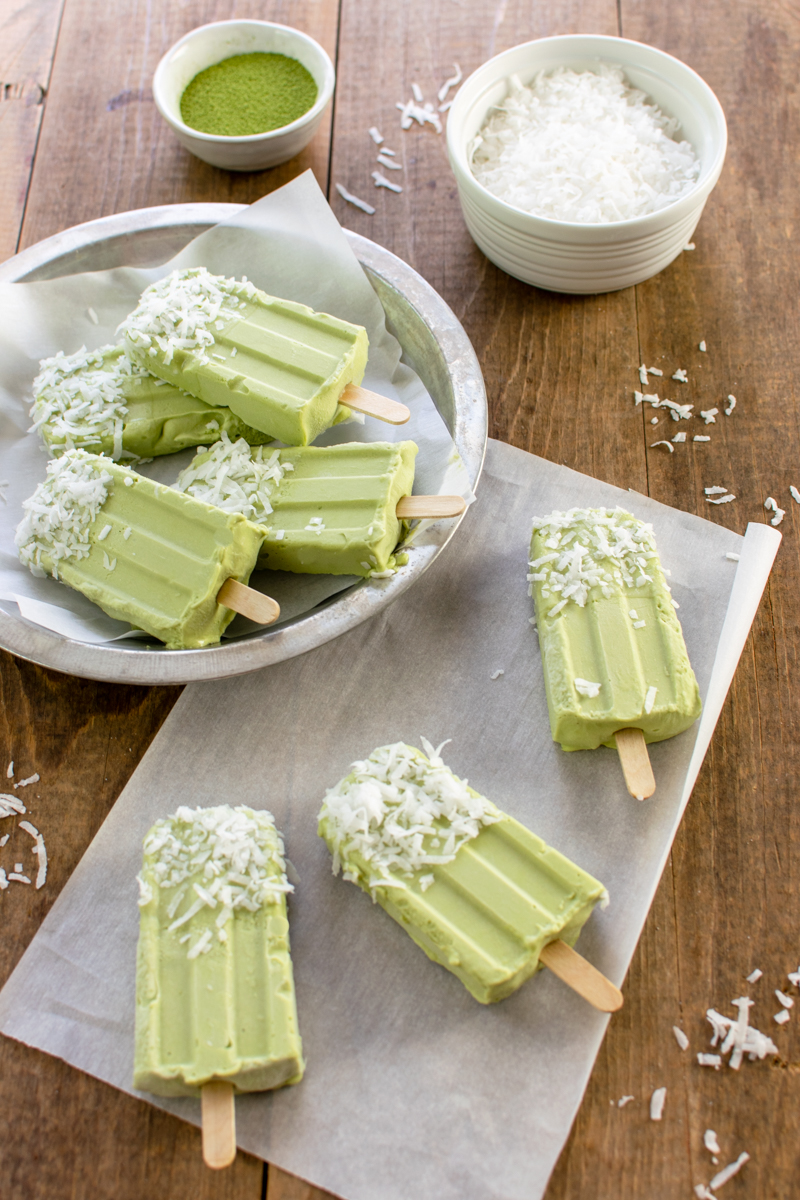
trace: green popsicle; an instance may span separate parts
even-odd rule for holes
[[[268,1090],[301,1080],[304,1066],[297,1017],[285,895],[293,889],[286,879],[283,843],[270,812],[221,805],[208,808],[180,807],[174,815],[156,822],[145,837],[143,867],[140,877],[140,929],[137,955],[134,1087],[162,1096],[196,1095],[210,1081],[228,1081],[239,1092]]]
[[[204,268],[175,271],[144,291],[138,308],[119,327],[132,358],[153,373],[211,405],[227,406],[249,425],[290,445],[308,445],[325,429],[352,414],[338,402],[347,384],[361,384],[367,359],[368,339],[364,328],[297,303],[272,297],[247,282],[212,275]]]
[[[323,573],[371,576],[393,571],[396,563],[394,550],[404,533],[404,522],[396,517],[397,502],[412,491],[417,447],[412,441],[397,442],[347,443],[326,447],[257,448],[253,450],[242,440],[234,444],[224,437],[216,446],[198,455],[179,477],[175,488],[229,511],[239,512],[268,529],[259,557],[259,566],[301,573]]]
[[[25,515],[15,534],[20,560],[38,575],[51,574],[87,596],[112,617],[128,622],[165,642],[168,648],[195,648],[218,642],[235,613],[217,602],[217,595],[228,578],[247,583],[265,531],[238,514],[229,514],[155,482],[103,457],[72,449],[48,463],[46,479],[24,505]]]
[[[352,764],[352,773],[327,792],[317,827],[333,856],[333,870],[367,891],[409,934],[430,958],[455,974],[478,1001],[491,1004],[510,995],[542,965],[541,959],[550,943],[563,942],[572,947],[596,903],[608,901],[604,886],[453,775],[426,741],[428,756],[403,743],[379,747],[366,760]]]
[[[618,507],[614,509],[574,509],[534,520],[528,578],[535,605],[552,736],[565,750],[592,749],[602,744],[613,746],[616,730],[642,729],[646,743],[663,740],[686,730],[701,713],[699,689],[689,661],[681,629],[657,553],[651,527]]]
[[[243,437],[252,444],[264,443],[268,436],[246,425],[227,407],[213,407],[148,373],[141,365],[132,362],[122,346],[107,345],[94,351],[80,350],[69,356],[60,353],[41,362],[40,371],[33,384],[35,401],[31,411],[34,424],[53,455],[77,447],[118,460],[154,457],[213,442],[224,432],[234,438]]]

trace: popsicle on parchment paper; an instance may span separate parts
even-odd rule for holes
[[[366,760],[353,763],[351,773],[326,793],[317,826],[333,857],[333,871],[367,891],[433,960],[455,974],[478,1001],[489,1004],[506,998],[545,964],[602,1011],[615,1011],[623,1001],[618,989],[571,949],[595,905],[609,901],[604,886],[454,775],[424,738],[427,755],[403,742],[377,748]]]
[[[138,306],[119,327],[131,357],[149,371],[211,405],[227,406],[249,425],[289,445],[308,445],[325,429],[351,416],[351,409],[368,412],[392,423],[403,423],[411,415],[406,407],[381,396],[371,408],[371,393],[359,388],[367,362],[368,341],[365,329],[329,314],[319,313],[302,304],[269,296],[247,281],[212,275],[204,267],[175,271],[145,290]]]
[[[212,1167],[228,1166],[236,1154],[233,1093],[267,1090],[299,1082],[304,1070],[290,954],[286,895],[294,889],[287,879],[283,843],[270,812],[224,804],[207,808],[179,807],[175,814],[156,822],[145,837],[140,886],[140,929],[137,953],[134,1087],[162,1096],[202,1095],[204,1159]]]
[[[72,449],[48,463],[46,477],[23,507],[25,514],[15,533],[20,560],[37,576],[52,575],[87,596],[109,615],[150,633],[171,648],[197,648],[216,643],[238,610],[266,624],[278,619],[279,609],[275,601],[245,586],[255,564],[265,531],[239,514],[229,514],[157,483],[102,456]]]
[[[604,744],[619,750],[631,793],[641,799],[655,789],[654,781],[631,775],[637,761],[650,771],[644,743],[664,740],[689,728],[701,712],[701,701],[673,601],[658,556],[651,526],[620,508],[573,509],[533,520],[528,580],[534,600],[552,736],[565,750],[594,749]],[[639,755],[629,768],[627,759]]]

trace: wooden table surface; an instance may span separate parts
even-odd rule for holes
[[[785,510],[784,543],[626,981],[626,1006],[612,1021],[583,1103],[548,1189],[548,1200],[687,1200],[714,1172],[702,1133],[717,1130],[724,1165],[746,1150],[752,1158],[722,1196],[782,1200],[800,1195],[800,1044],[797,1013],[780,1029],[773,994],[800,962],[797,662],[800,511],[788,489],[800,483],[800,433],[797,417],[799,134],[797,78],[800,20],[798,0],[554,0],[550,3],[465,0],[240,0],[2,0],[0,10],[0,260],[69,226],[118,211],[189,201],[254,201],[310,166],[342,223],[389,248],[422,273],[454,309],[471,338],[486,374],[491,436],[743,532],[748,521],[765,521],[768,494]],[[466,75],[494,53],[534,37],[579,32],[618,35],[656,45],[692,65],[715,90],[727,115],[730,141],[726,165],[695,235],[695,248],[646,284],[609,295],[581,298],[539,292],[504,275],[479,253],[464,228],[442,137],[429,128],[401,132],[395,105],[417,81],[430,99],[458,61]],[[203,1168],[195,1129],[21,1044],[2,1039],[0,1049],[0,1195],[17,1200],[128,1200],[168,1195],[171,1200],[320,1200],[325,1194],[242,1153],[226,1173]],[[47,840],[51,870],[41,891],[16,885],[1,893],[0,982],[9,975],[176,699],[180,689],[109,685],[67,677],[2,653],[2,769],[13,758],[17,781],[38,771],[41,781],[20,793]],[[197,24],[247,15],[295,25],[316,37],[336,60],[336,104],[307,152],[273,172],[237,175],[210,168],[183,151],[154,108],[150,83],[158,59],[175,40]],[[693,383],[678,397],[708,409],[734,392],[739,407],[711,427],[712,441],[665,453],[632,396],[640,364],[688,368]],[[701,1068],[673,1041],[672,1024],[684,1025],[696,1049],[706,1038],[705,1010],[749,992],[756,1001],[751,1019],[775,1038],[781,1057],[718,1072]],[[370,125],[380,126],[403,166],[401,196],[372,188]],[[374,217],[346,205],[333,190],[338,181],[375,204]],[[736,503],[712,508],[702,488],[719,482],[735,491]],[[654,1086],[668,1087],[664,1120],[651,1123],[647,1103]],[[765,973],[758,985],[743,979],[756,966]]]

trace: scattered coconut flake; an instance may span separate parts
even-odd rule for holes
[[[646,694],[644,702],[644,710],[647,715],[652,711],[658,689],[654,686],[650,686]]]
[[[380,154],[392,157],[396,157],[396,152],[392,149],[385,146],[381,146]]]
[[[31,852],[37,856],[38,864],[37,876],[35,886],[37,891],[45,884],[47,873],[47,855],[44,840],[42,836],[36,828],[28,821],[21,821],[18,826],[29,834],[33,839],[35,844]]]
[[[375,213],[375,208],[367,202],[361,199],[349,191],[340,183],[336,183],[335,187],[340,196],[347,202],[358,208],[366,213],[371,215]]]
[[[696,1184],[694,1190],[697,1200],[716,1200],[716,1198],[712,1192],[703,1184]]]
[[[681,1050],[684,1051],[689,1047],[689,1039],[683,1030],[677,1026],[673,1026],[672,1028],[676,1040]]]
[[[727,397],[729,404],[724,410],[726,415],[731,415],[737,403],[736,399],[733,395],[729,394]]]
[[[707,341],[703,340],[699,343],[698,347],[701,352],[706,352],[707,348],[706,342]]]
[[[649,382],[648,375],[648,371],[646,365],[642,363],[638,370],[640,382],[641,382],[643,386],[647,386]]]
[[[713,1193],[732,1178],[750,1158],[748,1152],[743,1152],[736,1160],[724,1168],[714,1176],[710,1182],[709,1186]]]
[[[687,420],[691,419],[694,406],[693,404],[679,404],[668,399],[663,399],[660,403],[661,407],[669,408],[671,417],[677,421],[682,419]]]
[[[799,965],[797,972],[790,972],[787,977],[791,983],[800,988],[800,967]]]
[[[112,524],[106,524],[97,536],[97,541],[100,542],[104,540],[112,530]]]
[[[697,1058],[698,1064],[702,1066],[708,1066],[713,1068],[719,1070],[722,1064],[722,1059],[720,1055],[716,1054],[702,1053],[698,1053]]]
[[[651,374],[659,377],[663,377],[663,371],[660,369],[652,366],[646,369]]]
[[[689,243],[683,247],[683,251],[693,251],[697,248],[694,243]]]
[[[680,368],[670,377],[674,380],[684,384],[688,383],[688,378],[686,370]]]
[[[39,772],[32,775],[14,784],[15,789],[29,786],[34,783],[39,782],[40,778]]]
[[[677,443],[682,443],[686,441],[687,435],[685,431],[681,431],[672,438],[672,442]]]
[[[655,443],[651,444],[651,449],[660,446],[665,446],[669,449],[670,453],[674,453],[674,447],[670,441],[662,440]]]
[[[437,97],[440,102],[444,102],[450,89],[457,86],[462,81],[463,77],[461,69],[458,63],[454,63],[454,74],[445,81],[437,93]]]
[[[764,509],[771,510],[774,514],[770,521],[771,525],[776,526],[780,524],[785,514],[785,510],[780,508],[772,497],[768,497],[764,503]]]
[[[789,1021],[790,1015],[786,1009],[781,1009],[778,1013],[774,1015],[773,1019],[777,1024],[782,1025]]]
[[[389,180],[379,171],[372,171],[371,176],[376,187],[382,187],[396,193],[401,193],[404,189],[399,185],[394,183]]]
[[[746,978],[748,982],[753,983],[757,982],[762,977],[763,973],[759,968],[755,968]],[[734,559],[735,561],[739,561],[739,555],[733,555],[729,552],[725,557]]]
[[[706,1149],[711,1153],[717,1155],[721,1153],[720,1147],[718,1141],[716,1131],[709,1129],[707,1129],[704,1134],[704,1144]]]
[[[693,442],[710,442],[710,436],[706,435],[693,435]]]
[[[646,627],[646,622],[643,620],[637,620],[633,622],[633,628],[639,629]]]
[[[624,1095],[617,1101],[617,1107],[621,1109],[625,1107],[627,1104],[636,1098],[632,1095]]]
[[[727,494],[718,498],[706,497],[707,502],[718,505],[728,503],[734,501],[737,497],[733,494]]]
[[[474,175],[490,193],[527,212],[564,221],[606,224],[662,209],[694,188],[700,166],[690,143],[672,140],[679,124],[648,102],[644,93],[630,86],[621,68],[599,63],[593,70],[577,72],[565,67],[537,74],[527,87],[514,74],[508,78],[506,98],[491,108],[489,116],[468,150]]]
[[[715,406],[714,408],[707,410],[701,410],[700,415],[706,424],[716,423],[715,418],[719,411]]]
[[[385,157],[384,154],[379,154],[376,161],[386,168],[393,170],[400,171],[403,169],[402,164],[395,162],[390,158]]]
[[[494,681],[504,674],[504,669],[497,669],[490,675],[490,679]]]
[[[31,883],[30,878],[23,874],[20,869],[20,871],[9,872],[7,880],[19,882],[30,885]],[[15,864],[18,866],[21,868],[21,864]]]
[[[326,793],[319,819],[333,856],[334,875],[344,866],[344,878],[360,883],[374,894],[376,888],[388,886],[406,888],[401,875],[410,880],[429,867],[453,861],[460,847],[477,836],[483,827],[502,819],[502,814],[490,801],[474,792],[445,766],[440,756],[445,741],[435,749],[423,738],[424,753],[401,742],[377,748],[367,759],[351,763],[351,773]]]
[[[11,795],[5,794],[0,794],[0,819],[13,815],[23,815],[26,811],[26,807],[22,801]]]
[[[373,126],[367,131],[375,144],[380,145],[383,143],[384,139],[377,127]]]
[[[576,690],[579,694],[588,698],[597,698],[601,689],[601,684],[589,681],[576,677],[574,680],[574,685]]]
[[[104,566],[106,570],[111,571],[115,570],[116,564],[116,557],[110,560],[108,555],[104,550],[103,554]]]
[[[414,120],[422,127],[428,122],[433,125],[437,132],[442,133],[442,123],[432,104],[420,105],[414,98],[406,103],[397,102],[396,107],[401,113],[401,128],[406,129],[410,128]]]
[[[710,487],[705,487],[704,491],[707,496],[727,493],[728,488],[719,485],[715,485]]]
[[[657,425],[658,423],[658,417],[654,417],[650,419],[651,426],[652,425]]]
[[[800,504],[800,492],[794,485],[790,485],[789,489],[792,497],[796,502]]]
[[[739,1009],[739,1017],[735,1020],[725,1017],[713,1009],[707,1010],[706,1016],[714,1031],[711,1043],[714,1047],[720,1038],[724,1038],[720,1050],[722,1056],[732,1050],[729,1065],[735,1069],[739,1068],[744,1052],[748,1055],[749,1060],[762,1059],[769,1055],[778,1055],[778,1050],[770,1038],[748,1023],[748,1011],[753,1002],[745,996],[732,1002]]]
[[[651,1097],[650,1104],[650,1119],[654,1121],[658,1121],[662,1120],[667,1090],[665,1086],[654,1090]]]
[[[7,769],[6,776],[8,779],[12,779],[14,774],[14,762],[12,759],[9,764]]]
[[[415,82],[411,84],[412,92],[415,100],[418,104],[422,104],[424,100],[424,97],[421,89],[418,84]]]

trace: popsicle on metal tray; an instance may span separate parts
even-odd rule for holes
[[[43,360],[33,385],[34,403],[30,414],[34,421],[33,430],[38,430],[51,453],[56,454],[77,447],[118,460],[157,457],[217,440],[223,432],[234,438],[243,437],[254,445],[268,440],[268,436],[248,426],[227,407],[213,407],[154,376],[138,363],[134,363],[121,345],[106,345],[94,351],[83,348],[68,356],[62,352]]]
[[[571,949],[596,903],[609,899],[603,885],[455,776],[424,738],[427,755],[403,742],[377,748],[366,760],[353,763],[351,773],[326,794],[317,826],[333,857],[333,870],[367,891],[433,960],[455,974],[478,1001],[491,1004],[508,996],[545,964],[602,1011],[615,1011],[623,1001],[618,989]]]
[[[23,506],[25,514],[15,535],[20,559],[37,576],[51,575],[87,596],[113,618],[127,621],[166,643],[168,648],[196,648],[216,643],[238,610],[266,624],[276,620],[280,610],[273,600],[244,586],[253,569],[265,530],[239,514],[226,513],[151,480],[104,457],[72,449],[48,463],[46,478]]]
[[[649,771],[644,743],[670,738],[691,726],[701,711],[700,697],[669,588],[656,549],[652,527],[620,508],[575,509],[534,519],[528,579],[534,599],[552,736],[565,750],[592,749],[604,744],[619,750],[630,791],[641,799],[655,789],[651,771],[649,781],[628,772],[630,755]]]
[[[140,886],[140,929],[137,953],[134,1087],[162,1096],[202,1095],[204,1155],[209,1166],[227,1166],[235,1155],[233,1093],[261,1091],[299,1082],[304,1070],[295,999],[286,897],[294,889],[287,879],[282,839],[269,812],[223,804],[207,808],[179,807],[174,815],[157,821],[145,837]]]
[[[305,305],[269,296],[245,279],[239,281],[211,274],[204,268],[176,270],[144,291],[138,308],[120,325],[130,356],[148,370],[211,405],[227,406],[249,425],[291,445],[308,445],[324,430],[351,415],[350,408],[369,411],[371,394],[359,388],[367,362],[368,344],[366,329],[336,317],[315,311]],[[409,419],[409,409],[381,396],[375,415],[396,424]]]

